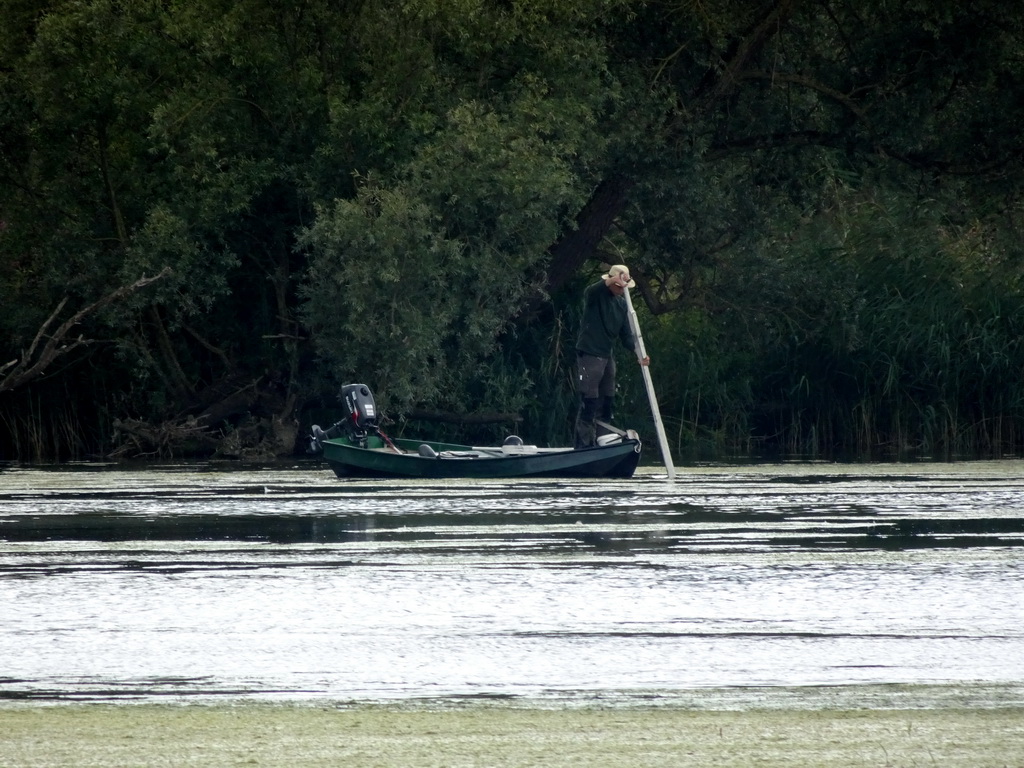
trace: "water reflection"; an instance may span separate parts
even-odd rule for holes
[[[580,701],[676,699],[700,690],[732,691],[795,686],[853,686],[966,681],[990,686],[987,701],[1024,686],[1024,480],[1016,461],[975,464],[895,466],[788,465],[687,470],[674,484],[650,469],[630,481],[440,481],[429,483],[342,481],[314,466],[235,469],[209,466],[8,468],[0,473],[0,669],[0,697],[131,699],[157,696],[364,699],[525,697]]]

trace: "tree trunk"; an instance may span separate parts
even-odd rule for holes
[[[590,199],[577,216],[575,229],[565,232],[559,240],[549,248],[551,259],[548,271],[548,291],[556,291],[576,275],[588,259],[597,257],[600,253],[598,247],[622,209],[635,182],[632,178],[619,174],[615,174],[601,181],[595,189]]]

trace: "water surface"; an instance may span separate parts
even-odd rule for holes
[[[0,471],[0,700],[309,699],[339,702],[492,699],[586,703],[689,701],[708,693],[737,700],[767,691],[841,696],[856,691],[896,697],[908,684],[973,698],[981,706],[1024,702],[1024,463],[1009,461],[898,465],[793,464],[681,468],[674,484],[653,468],[628,481],[343,481],[314,464],[257,468],[220,465],[9,467]]]

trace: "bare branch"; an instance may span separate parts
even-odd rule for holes
[[[64,357],[77,348],[94,343],[94,339],[87,339],[80,335],[76,338],[70,338],[71,331],[88,316],[170,274],[170,267],[165,267],[160,273],[151,278],[143,277],[133,283],[119,287],[110,293],[76,312],[56,329],[52,335],[48,335],[49,328],[56,320],[68,301],[67,296],[63,299],[40,327],[30,346],[21,357],[4,364],[0,369],[0,393],[15,389],[41,376],[58,359]]]

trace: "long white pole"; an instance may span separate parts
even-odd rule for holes
[[[651,408],[661,452],[669,480],[675,482],[675,471],[656,396],[650,371],[648,365],[641,365],[642,372]],[[624,291],[628,309],[628,314],[630,326],[636,341],[636,353],[639,360],[643,360],[647,356],[636,313],[631,300],[630,291],[627,286]]]

